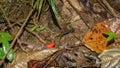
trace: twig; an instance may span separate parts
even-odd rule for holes
[[[106,0],[103,0],[103,2],[106,6],[111,12],[115,17],[117,17],[117,13],[116,15],[115,11]]]
[[[7,16],[1,5],[0,6],[0,10],[2,11],[3,15],[7,22],[10,28],[12,28],[12,26],[8,18],[7,17]]]
[[[24,47],[23,49],[22,42],[19,40],[17,40],[20,47],[25,53],[27,53],[27,49],[26,51]]]
[[[27,23],[29,19],[35,8],[37,4],[37,2],[36,2],[33,8],[29,13],[23,24],[15,37],[12,42],[11,45],[6,54],[5,54],[0,62],[0,64],[1,66],[4,61],[9,52],[14,45],[14,44],[21,34],[22,34],[23,30]]]
[[[30,28],[25,27],[26,30],[38,38],[39,41],[45,44],[46,44],[45,40],[44,40],[36,33],[29,29]],[[18,25],[21,27],[23,25],[19,23],[24,21],[25,20],[17,21],[17,22],[13,20],[9,20],[12,22],[16,22],[12,24],[12,27],[17,24]]]
[[[31,33],[37,37],[39,41],[45,44],[46,42],[37,34],[31,30],[29,28],[25,27],[26,30]],[[21,26],[20,22],[19,24],[18,22],[17,24]]]
[[[114,15],[110,12],[109,8],[108,10],[107,8],[103,2],[100,1],[102,0],[96,0],[107,12],[112,16]]]

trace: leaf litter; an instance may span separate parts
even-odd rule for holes
[[[9,63],[7,66],[7,68],[27,68],[27,62],[29,62],[31,60],[42,60],[53,54],[55,52],[59,50],[60,49],[54,48],[50,48],[52,49],[47,49],[40,51],[35,51],[26,53],[24,52],[19,52],[17,53],[16,51],[15,55],[15,59],[11,62],[13,63]]]
[[[39,35],[43,37],[46,41],[46,42],[50,42],[54,39],[57,43],[55,47],[59,47],[63,46],[63,48],[59,50],[60,49],[53,48],[47,49],[43,48],[43,50],[30,52],[27,53],[23,52],[17,52],[15,53],[15,57],[14,61],[10,64],[9,62],[8,64],[8,68],[12,67],[13,68],[19,68],[17,67],[27,68],[27,64],[28,62],[28,66],[33,67],[31,66],[36,67],[40,65],[42,67],[50,67],[48,66],[55,67],[91,67],[100,67],[99,63],[102,63],[102,58],[100,58],[100,56],[98,59],[98,55],[105,54],[105,56],[106,59],[108,59],[111,57],[107,56],[106,57],[107,53],[106,55],[105,53],[110,52],[108,47],[107,52],[103,53],[105,52],[104,51],[100,54],[96,53],[97,52],[92,51],[84,46],[82,46],[78,44],[80,46],[74,46],[76,41],[83,39],[81,36],[83,36],[87,30],[87,27],[81,27],[81,24],[85,26],[85,22],[84,24],[82,19],[82,21],[77,18],[80,18],[76,12],[72,11],[72,16],[68,11],[74,10],[70,7],[69,7],[68,3],[65,2],[67,1],[63,1],[64,5],[65,4],[62,8],[64,8],[62,11],[59,8],[58,11],[61,11],[61,14],[62,13],[61,16],[65,17],[64,20],[69,18],[70,17],[73,18],[69,21],[70,23],[72,19],[72,21],[73,22],[66,26],[72,25],[73,29],[75,29],[75,32],[73,33],[68,33],[62,36],[60,40],[57,38],[53,38],[55,31],[54,31],[50,31],[54,33],[50,33],[48,30],[43,30]],[[105,19],[110,18],[106,16],[109,15],[105,10],[95,11],[97,9],[94,9],[98,7],[103,8],[95,2],[95,5],[94,2],[95,1],[89,0],[86,2],[82,0],[81,1],[83,5],[84,3],[84,8],[81,8],[80,11],[85,8],[85,11],[88,13],[83,13],[83,12],[80,14],[84,20],[86,22],[91,26],[97,22],[102,20],[103,21],[105,16]],[[111,31],[115,32],[115,41],[113,42],[116,42],[116,37],[117,39],[120,35],[119,17],[117,18],[113,18],[108,20],[110,23],[109,27],[108,25],[107,27],[111,29]],[[9,19],[11,19],[15,20],[24,18],[28,15],[23,16],[21,14],[26,14],[29,12],[25,11],[30,9],[26,8],[31,6],[25,5],[23,4],[25,3],[24,1],[22,6],[28,6],[24,9],[26,9],[23,13],[19,14],[17,8],[16,9],[14,13],[9,14],[9,17],[14,17]],[[32,41],[30,41],[29,42],[31,43],[29,44],[33,44],[39,42],[30,35],[31,34],[25,33],[22,36],[23,41],[26,42],[26,38]],[[103,66],[109,67],[109,63],[114,63],[114,65],[112,66],[120,64],[116,59],[115,61],[111,60],[109,61],[106,61],[106,64],[101,64],[101,66],[105,67]],[[45,20],[40,22],[43,23],[46,25],[45,21],[46,22],[49,22],[51,18],[50,16],[46,16],[49,17],[49,21],[47,17],[47,19],[43,16],[42,20]],[[18,26],[16,27],[15,25],[15,30],[11,31],[15,36],[16,32],[14,31],[18,31]],[[117,46],[120,44],[116,44],[112,43],[110,46],[112,45],[114,46],[118,45]],[[60,3],[61,0],[60,1],[56,1],[58,2],[56,5]],[[53,26],[54,25],[49,25],[52,26],[52,29],[55,30],[56,28],[53,29]],[[25,8],[18,7],[19,9],[23,9]],[[77,38],[73,38],[74,35]],[[38,43],[41,45],[44,45],[40,43]],[[23,17],[19,17],[20,14],[21,16]],[[17,19],[16,17],[15,15],[17,15]],[[92,8],[92,9],[90,8],[91,6]],[[62,12],[63,11],[65,11],[66,12]],[[116,58],[120,59],[117,57],[116,57]],[[101,59],[99,61],[99,58]],[[98,65],[96,64],[97,62],[98,64]],[[78,2],[77,0],[75,1]],[[71,2],[73,5],[72,1]],[[72,6],[75,7],[77,6]],[[18,14],[13,14],[16,13]],[[94,7],[93,5],[94,3]],[[12,4],[11,6],[13,6]],[[74,21],[74,25],[73,23]],[[66,43],[67,41],[67,45]],[[65,43],[65,47],[64,45]],[[37,46],[36,44],[35,46]],[[111,51],[113,51],[114,49]],[[108,53],[110,54],[112,53]],[[37,56],[37,60],[36,58]],[[67,4],[67,7],[66,5]],[[96,13],[93,13],[94,12]],[[75,18],[77,19],[74,19]],[[117,27],[119,28],[116,28]],[[60,42],[57,42],[58,41]],[[112,50],[112,47],[111,48]]]

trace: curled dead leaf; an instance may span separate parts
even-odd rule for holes
[[[35,51],[26,53],[24,52],[19,52],[15,53],[15,57],[12,63],[9,63],[6,68],[27,68],[27,62],[31,60],[41,60],[41,61],[46,58],[53,54],[54,53],[60,49],[53,48],[49,48],[51,49],[47,49],[40,51]]]
[[[100,58],[102,65],[101,63],[101,68],[120,68],[120,46],[116,46],[110,49],[106,50],[104,50],[98,57]]]

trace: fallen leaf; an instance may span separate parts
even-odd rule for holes
[[[54,53],[54,54],[47,58],[42,61],[38,61],[40,60],[34,62],[33,60],[33,64],[31,61],[32,64],[28,65],[32,67],[30,68],[34,67],[32,68],[38,68],[36,67],[41,68],[53,68],[51,67],[56,68],[81,68],[79,67],[84,68],[84,67],[87,68],[91,68],[98,67],[94,64],[99,61],[95,52],[91,52],[89,49],[84,46],[76,46],[78,47],[74,47],[67,49],[62,49]],[[39,66],[41,67],[38,67]]]
[[[91,50],[96,52],[99,53],[107,49],[108,49],[110,44],[108,44],[109,42],[110,41],[115,38],[120,38],[120,16],[116,17],[118,18],[114,18],[103,21],[95,24],[92,28],[88,30],[83,38],[82,43],[87,47],[91,49]],[[106,37],[102,34],[105,34],[109,36],[107,37]]]
[[[109,22],[107,21],[102,21],[104,22],[100,22],[96,24],[90,29],[87,31],[82,41],[82,43],[84,43],[86,47],[90,48],[91,50],[96,52],[99,53],[106,49],[107,49],[107,39],[106,41],[107,38],[102,34],[105,32],[111,32],[111,30],[107,27],[109,24]]]
[[[116,46],[107,50],[104,50],[98,57],[100,58],[102,65],[101,63],[101,68],[120,68],[120,46]]]
[[[39,61],[35,60],[30,60],[28,63],[28,68],[43,68],[44,62]]]
[[[40,51],[35,51],[26,53],[24,52],[16,52],[14,58],[13,62],[8,64],[6,67],[7,68],[27,68],[27,62],[29,62],[31,60],[37,60],[41,61],[48,57],[60,49],[53,48],[49,48],[51,49],[47,49]]]

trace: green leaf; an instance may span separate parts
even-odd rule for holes
[[[2,59],[4,55],[4,53],[3,48],[0,48],[0,59]]]
[[[55,8],[54,0],[49,0],[50,5],[56,17],[57,13],[57,12]]]
[[[38,28],[38,26],[34,26],[30,29],[33,31]]]
[[[8,41],[4,39],[2,39],[2,44],[4,53],[7,53],[7,49],[8,50],[10,46]]]
[[[2,59],[4,55],[5,54],[6,54],[10,46],[9,42],[12,38],[12,37],[9,33],[5,32],[0,32],[0,43],[2,43],[2,47],[0,49],[0,59]],[[12,61],[14,57],[14,54],[13,49],[11,49],[8,54],[6,58],[10,61]]]
[[[11,49],[8,54],[7,57],[8,60],[11,61],[14,59],[14,53],[13,49]]]
[[[56,20],[58,22],[56,23],[59,28],[61,29],[62,28],[61,23],[61,21],[57,12],[55,6],[54,0],[48,0],[53,12]]]
[[[11,61],[14,59],[14,53],[13,49],[11,49],[7,56],[7,58],[10,62]],[[4,55],[4,51],[3,48],[0,48],[0,59],[2,59]]]
[[[9,48],[10,47],[9,42],[4,39],[2,39],[2,44],[4,53],[8,53],[7,52]],[[14,56],[14,54],[13,49],[11,49],[8,54],[7,57],[8,60],[11,61],[13,60]]]
[[[12,37],[8,32],[0,32],[0,43],[3,38],[7,40],[8,41],[9,41],[13,38]]]
[[[38,32],[39,31],[45,30],[44,29],[46,28],[44,26],[40,26],[36,29],[34,30]]]
[[[40,13],[42,8],[43,2],[45,0],[37,0],[37,4],[38,16]]]
[[[40,25],[42,26],[30,25],[31,30],[34,31],[38,31],[36,32],[44,30],[45,28],[45,26]]]
[[[105,32],[102,34],[108,35],[107,39],[107,43],[108,42],[114,39],[115,38],[115,34],[112,32]]]

